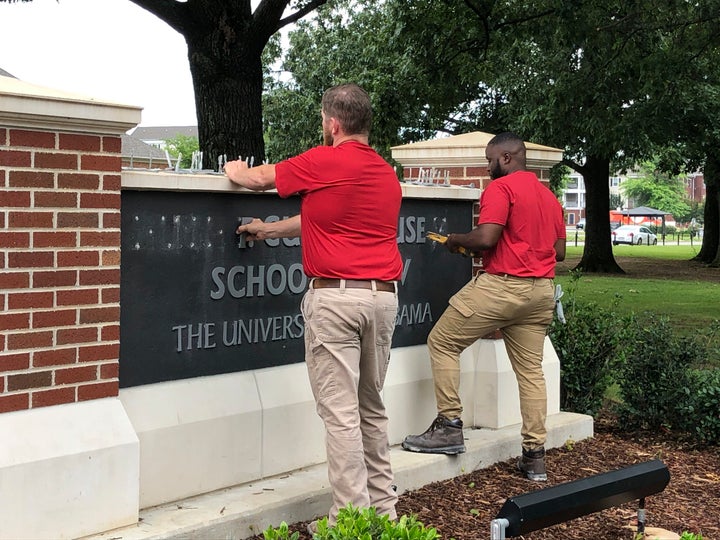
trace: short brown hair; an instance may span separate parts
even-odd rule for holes
[[[369,96],[366,91],[356,84],[350,83],[336,86],[326,90],[322,98],[322,109],[326,117],[333,117],[338,120],[346,134],[351,135],[360,134],[369,135],[372,119],[372,110]]]

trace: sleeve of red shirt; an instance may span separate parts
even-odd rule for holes
[[[276,178],[275,180],[276,188],[280,197],[286,198],[295,194],[303,194],[312,189],[310,183],[315,176],[314,171],[314,161],[313,156],[316,149],[311,149],[297,156],[288,159],[276,164],[275,170]]]
[[[478,221],[478,225],[488,223],[506,225],[510,209],[511,199],[509,192],[501,188],[500,182],[492,182],[482,193],[480,199],[480,204]]]

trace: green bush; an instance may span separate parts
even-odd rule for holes
[[[686,408],[691,386],[690,367],[701,363],[704,356],[704,349],[694,338],[676,335],[667,318],[659,317],[652,314],[646,314],[641,318],[637,319],[627,335],[630,339],[626,352],[627,358],[620,371],[619,382],[622,398],[622,402],[619,408],[620,416],[625,425],[647,429],[666,428],[682,429],[686,424],[683,412]]]
[[[709,370],[692,370],[689,374],[689,383],[685,390],[686,395],[680,408],[683,419],[682,429],[687,432],[694,435],[699,441],[709,444],[720,444],[720,394],[720,369],[711,369]]]
[[[399,517],[397,521],[391,521],[387,515],[378,515],[374,507],[359,509],[350,504],[338,512],[337,523],[329,528],[326,517],[318,521],[318,532],[313,536],[315,540],[433,540],[440,538],[435,528],[427,528],[413,515]],[[287,524],[283,522],[277,529],[270,527],[263,533],[265,540],[295,540],[299,537],[297,532],[290,535]]]
[[[699,330],[692,336],[681,335],[675,332],[668,319],[651,313],[636,315],[621,315],[614,311],[621,299],[617,297],[609,309],[590,303],[578,303],[574,297],[582,275],[576,272],[572,277],[563,300],[566,319],[565,325],[556,318],[550,326],[549,335],[560,361],[561,368],[560,395],[562,410],[596,415],[607,399],[611,388],[619,388],[619,402],[616,407],[620,421],[627,427],[649,429],[665,428],[692,434],[702,443],[720,445],[720,368],[720,321],[716,321],[707,328]]]
[[[566,323],[562,323],[556,318],[549,328],[549,336],[560,361],[561,374],[560,389],[560,406],[562,410],[592,415],[596,414],[601,407],[608,389],[614,382],[615,374],[623,358],[624,330],[628,323],[629,317],[619,315],[611,309],[604,308],[592,303],[580,304],[575,301],[575,292],[580,274],[576,274],[563,297],[563,301]]]

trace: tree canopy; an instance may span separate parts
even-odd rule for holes
[[[711,64],[717,49],[720,11],[717,0],[702,0],[698,3],[673,2],[662,4],[647,0],[601,2],[561,0],[545,0],[529,4],[515,0],[479,2],[469,0],[417,1],[387,0],[383,2],[340,2],[319,11],[317,19],[303,23],[300,34],[291,39],[292,49],[285,65],[295,80],[270,93],[271,99],[298,99],[304,111],[317,110],[320,89],[343,80],[355,79],[376,92],[378,146],[385,147],[407,136],[419,138],[440,131],[459,133],[479,129],[486,131],[514,130],[528,140],[565,149],[565,164],[584,175],[587,194],[588,231],[580,268],[590,271],[621,272],[614,259],[609,236],[609,178],[611,169],[621,169],[654,156],[659,148],[682,143],[684,148],[701,145],[686,161],[702,162],[710,148],[700,143],[713,128],[707,119],[718,110],[716,77],[720,63]],[[269,128],[279,125],[276,114],[267,109]],[[377,88],[388,89],[396,95],[385,102]],[[690,126],[702,114],[705,118],[694,131]]]
[[[371,142],[383,156],[390,159],[390,146],[433,137],[437,132],[460,133],[476,128],[476,124],[466,121],[459,112],[472,100],[478,100],[478,81],[474,82],[472,88],[461,88],[459,84],[449,85],[428,67],[414,60],[412,46],[403,42],[392,2],[364,0],[338,0],[318,9],[314,18],[300,22],[289,36],[290,48],[284,60],[283,69],[292,76],[290,80],[278,81],[266,92],[264,107],[268,144],[268,157],[273,161],[295,154],[320,141],[319,107],[322,94],[328,87],[348,81],[357,82],[370,93],[373,104],[374,118]]]
[[[685,193],[685,186],[682,178],[662,171],[658,167],[657,160],[650,160],[641,164],[639,177],[626,179],[620,187],[626,196],[633,199],[636,206],[647,206],[671,214],[679,221],[684,221],[689,214],[691,209]]]

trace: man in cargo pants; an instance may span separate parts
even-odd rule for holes
[[[305,358],[318,413],[325,425],[328,475],[334,498],[327,523],[335,525],[338,510],[350,503],[355,507],[375,507],[378,513],[395,519],[397,496],[394,490],[387,430],[388,422],[381,394],[389,362],[390,348],[398,308],[397,283],[402,271],[402,262],[396,240],[402,193],[395,171],[368,144],[372,114],[369,95],[357,85],[347,84],[328,89],[322,99],[322,123],[325,144],[277,164],[250,168],[242,161],[229,162],[224,169],[230,180],[249,189],[264,190],[276,187],[281,198],[299,193],[302,200],[300,215],[268,224],[258,219],[237,228],[237,232],[247,234],[249,240],[301,236],[303,269],[311,281],[301,306],[305,321]],[[309,532],[315,533],[317,522],[311,522]]]
[[[449,301],[449,306],[429,334],[428,345],[432,367],[438,416],[424,434],[407,436],[402,447],[414,452],[457,454],[465,451],[461,417],[462,407],[458,392],[460,379],[459,355],[462,351],[477,340],[499,328],[518,382],[522,423],[522,456],[517,466],[530,480],[543,481],[547,479],[544,458],[546,407],[547,397],[542,365],[543,347],[547,329],[552,320],[555,303],[552,279],[556,262],[564,259],[566,234],[562,207],[553,193],[539,181],[535,174],[526,170],[526,148],[521,138],[511,133],[501,133],[489,141],[486,152],[491,183],[481,194],[478,226],[467,234],[450,234],[445,246],[455,253],[461,248],[482,254],[484,272],[477,275]]]

